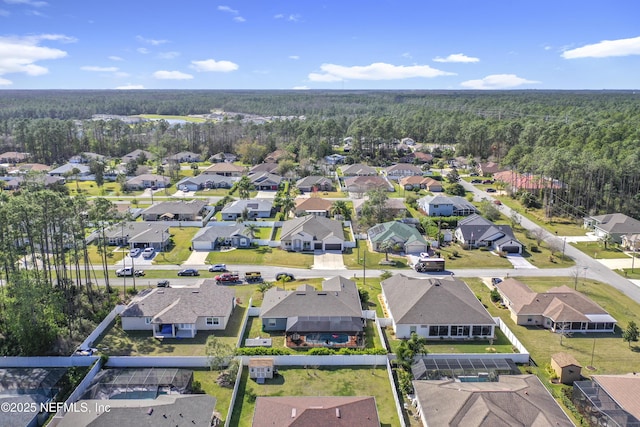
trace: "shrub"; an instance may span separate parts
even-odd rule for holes
[[[540,252],[539,247],[536,245],[531,245],[530,247],[530,251],[533,252],[537,253]]]
[[[245,396],[246,398],[249,403],[253,403],[256,401],[257,397],[256,393],[253,390],[249,389],[245,391]]]

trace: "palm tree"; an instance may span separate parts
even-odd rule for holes
[[[385,257],[386,261],[389,261],[388,256],[388,252],[394,248],[394,243],[390,240],[386,240],[382,242],[379,244],[378,249],[385,252]]]
[[[254,239],[258,230],[259,226],[258,228],[257,225],[253,224],[246,224],[245,226],[247,231],[252,239]]]
[[[332,215],[340,215],[347,221],[351,219],[351,210],[348,206],[345,200],[338,200],[333,203],[331,210]]]
[[[250,191],[253,189],[253,185],[250,180],[248,176],[244,175],[243,175],[241,179],[237,182],[236,187],[237,185],[238,192],[240,199],[249,199],[250,195]]]
[[[295,205],[294,199],[289,195],[287,193],[281,200],[281,204],[282,212],[285,218],[287,218],[290,212],[294,209]]]

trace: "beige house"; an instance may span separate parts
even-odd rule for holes
[[[230,287],[217,285],[213,279],[207,279],[200,282],[200,286],[196,287],[170,288],[155,288],[141,292],[136,300],[130,304],[120,315],[123,330],[151,330],[155,338],[193,338],[199,330],[223,330],[227,327],[235,305],[235,291]]]
[[[207,175],[218,175],[225,176],[240,177],[244,174],[246,170],[244,167],[236,165],[231,163],[222,162],[220,163],[215,163],[210,166],[201,173]]]
[[[300,198],[296,198],[295,203],[295,215],[298,216],[310,215],[326,217],[330,217],[330,214],[333,203],[329,200],[318,197],[304,197]]]
[[[559,381],[564,384],[571,385],[574,381],[578,381],[582,378],[581,371],[581,366],[575,358],[570,354],[562,352],[551,355],[551,366],[558,377]]]

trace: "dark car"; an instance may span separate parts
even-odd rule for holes
[[[493,277],[495,278],[491,278],[492,285],[494,285],[494,286],[502,282],[502,279],[500,278]]]
[[[478,179],[475,179],[471,180],[471,183],[474,184],[478,184],[482,183],[482,180]]]
[[[184,269],[177,272],[178,276],[198,276],[201,274],[195,269]]]
[[[291,281],[294,280],[294,275],[290,273],[284,272],[279,272],[281,273],[277,273],[275,277],[276,280],[287,280]]]
[[[161,280],[157,282],[157,287],[170,287],[170,285],[169,281],[165,279],[166,280]]]
[[[488,179],[490,180],[484,180],[483,179],[482,184],[493,184],[494,182],[495,181]]]
[[[494,188],[489,188],[485,190],[487,191],[485,192],[490,193],[495,193],[498,191]]]

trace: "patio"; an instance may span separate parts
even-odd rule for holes
[[[363,335],[352,335],[344,333],[312,333],[304,335],[296,333],[286,335],[285,345],[290,348],[297,349],[302,349],[318,347],[335,348],[364,348],[365,344],[365,340]]]

